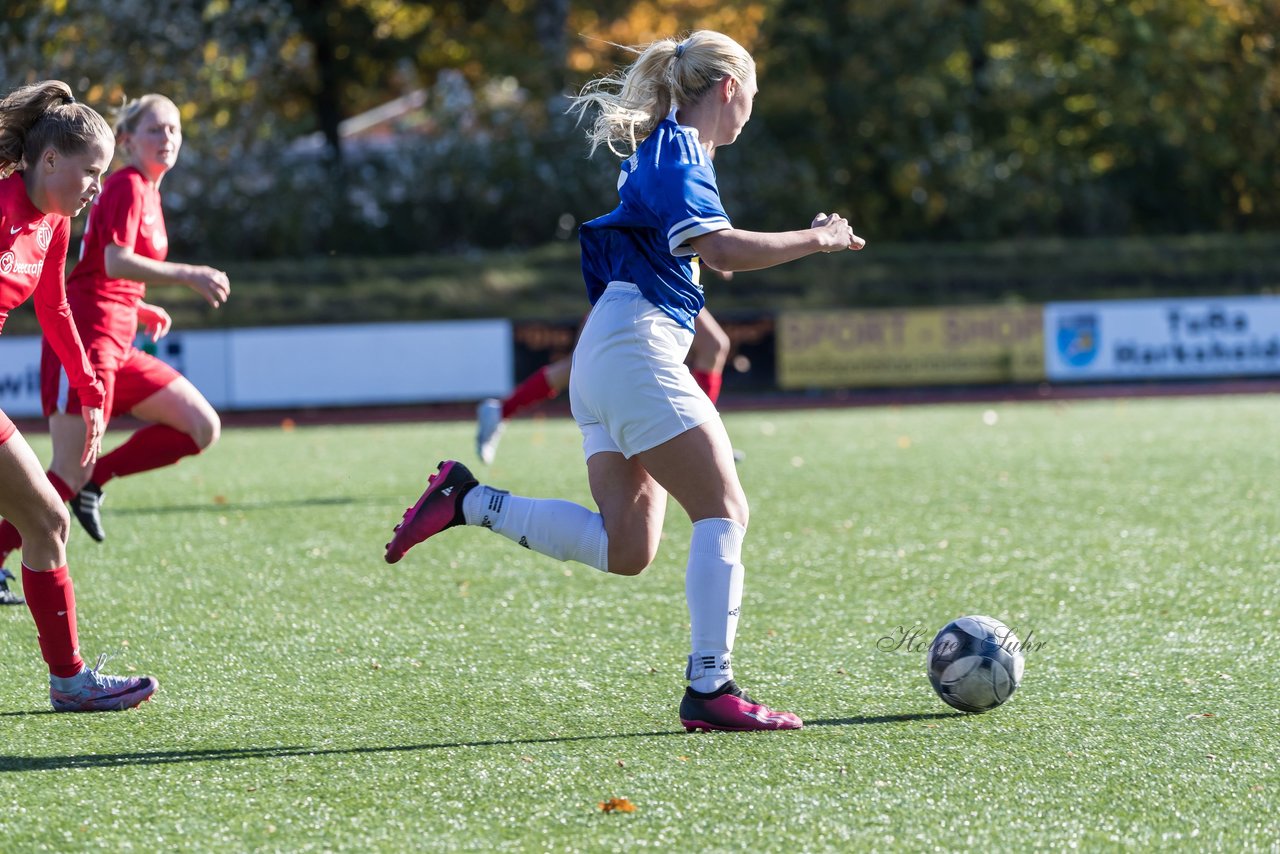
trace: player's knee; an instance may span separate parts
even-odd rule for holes
[[[610,556],[608,570],[611,574],[626,576],[638,576],[651,564],[652,560],[638,554],[624,553],[616,559],[612,553]]]
[[[650,566],[656,556],[656,546],[640,541],[618,541],[611,539],[609,543],[609,560],[608,569],[611,574],[627,576],[637,576]]]
[[[740,493],[735,496],[730,496],[725,502],[723,518],[728,518],[746,528],[749,524],[750,508],[745,494]]]
[[[26,526],[31,530],[20,530],[24,542],[40,543],[48,547],[65,545],[70,535],[70,517],[66,506],[60,502],[52,504],[41,504],[34,509],[34,514]]]
[[[221,423],[217,414],[210,412],[207,417],[202,419],[198,422],[192,435],[193,440],[201,450],[205,450],[217,442],[220,437]]]

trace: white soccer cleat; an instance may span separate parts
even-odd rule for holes
[[[492,463],[496,455],[496,449],[506,425],[502,415],[502,402],[495,398],[490,398],[481,402],[477,408],[477,453],[482,462],[487,465]]]

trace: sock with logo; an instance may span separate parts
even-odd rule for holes
[[[572,560],[608,572],[608,541],[601,516],[580,505],[563,500],[526,498],[482,485],[471,490],[463,499],[463,511],[467,524],[489,528],[527,548],[563,561]]]
[[[21,535],[13,524],[7,520],[0,521],[0,565],[4,564],[10,554],[22,545]],[[47,471],[46,476],[62,501],[69,501],[75,494],[65,482],[58,475],[51,471]]]
[[[540,402],[553,398],[558,395],[558,391],[551,387],[547,379],[547,367],[544,366],[527,378],[514,389],[510,396],[503,401],[502,408],[502,416],[504,420],[508,419],[519,411]]]
[[[691,372],[697,384],[706,394],[712,403],[716,403],[720,394],[722,383],[722,372],[695,369]]]
[[[724,518],[710,518],[694,522],[686,575],[686,597],[690,615],[692,655],[689,660],[690,687],[699,692],[713,692],[733,678],[731,655],[741,606],[744,572],[741,553],[746,528],[732,520]]]
[[[190,435],[166,425],[154,424],[139,429],[124,443],[99,459],[94,468],[91,481],[101,487],[114,477],[119,477],[151,470],[172,464],[187,456],[198,454],[202,450]]]
[[[50,570],[37,572],[22,564],[23,594],[37,626],[39,647],[52,675],[65,678],[77,675],[85,666],[79,655],[74,589],[66,565]]]

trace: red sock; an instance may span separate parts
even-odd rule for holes
[[[510,396],[503,402],[502,415],[504,420],[510,417],[519,411],[539,402],[554,398],[558,395],[558,391],[552,388],[548,382],[546,376],[547,367],[545,365],[517,386]]]
[[[76,494],[58,475],[51,471],[47,471],[46,476],[57,493],[60,498],[65,502],[70,501]]]
[[[6,519],[0,523],[0,565],[4,564],[10,554],[15,550],[21,546],[22,541],[21,536],[14,525]]]
[[[691,371],[694,378],[699,387],[705,392],[712,403],[716,403],[720,394],[722,382],[722,373],[717,371],[698,370],[696,369]]]
[[[22,568],[23,595],[36,623],[41,652],[52,674],[63,678],[74,676],[83,669],[84,663],[79,654],[74,591],[67,567],[63,566],[52,570],[37,572],[30,569],[24,564]]]
[[[22,545],[22,539],[20,534],[11,522],[5,520],[0,522],[0,565],[4,564],[10,554]],[[60,498],[65,502],[70,500],[74,494],[62,479],[51,471],[47,471],[46,476],[55,489]]]
[[[189,455],[198,454],[201,449],[189,435],[169,426],[156,424],[139,429],[125,443],[99,459],[90,479],[100,487],[113,478],[134,474],[170,465]]]

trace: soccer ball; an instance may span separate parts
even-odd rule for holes
[[[927,671],[932,686],[944,702],[966,713],[981,713],[994,708],[1009,699],[1021,682],[1024,666],[1022,647],[1012,630],[1001,622],[988,616],[965,616],[953,621],[940,630],[930,645],[927,656]]]

